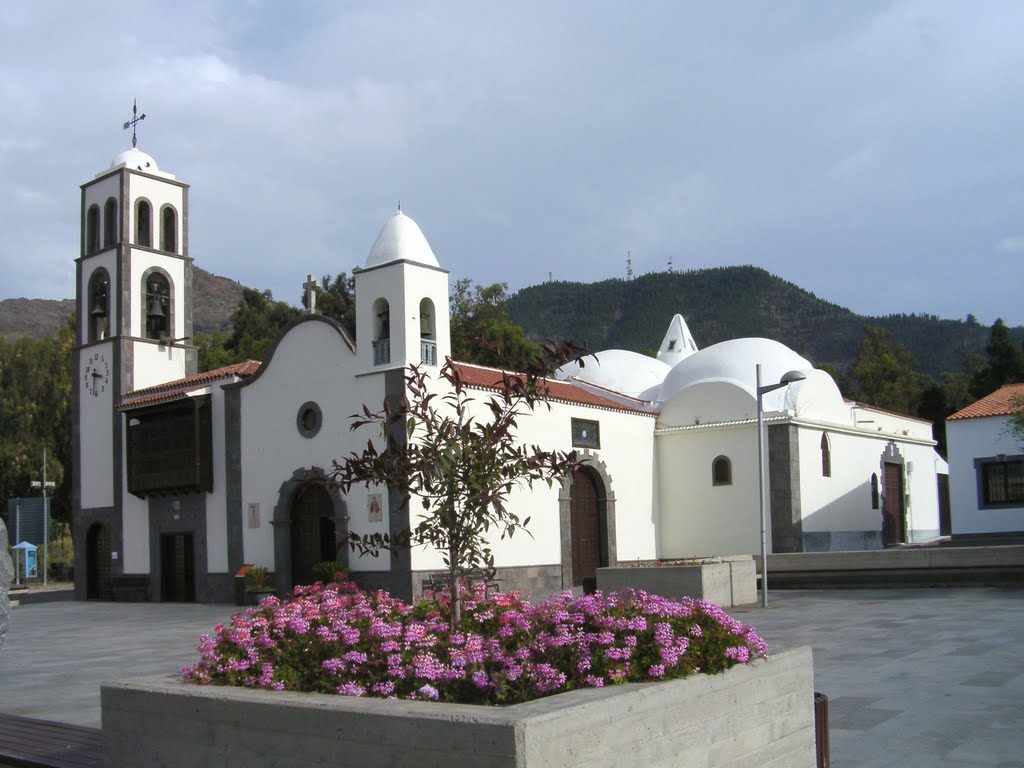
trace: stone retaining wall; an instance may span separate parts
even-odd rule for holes
[[[538,766],[731,766],[768,765],[810,768],[815,765],[812,661],[810,648],[802,647],[715,676],[698,675],[681,680],[576,691],[504,708],[368,699],[183,684],[177,677],[148,678],[104,685],[101,693],[104,741],[110,765],[155,766],[215,765],[227,768],[257,765],[275,766],[380,765],[532,768]]]

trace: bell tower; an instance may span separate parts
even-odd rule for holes
[[[146,116],[133,111],[133,118],[124,125],[132,130],[132,147],[116,155],[110,165],[81,186],[80,251],[76,260],[77,342],[73,355],[73,455],[75,463],[74,508],[79,520],[108,523],[112,568],[120,566],[113,556],[120,540],[118,517],[122,487],[122,415],[116,408],[123,393],[194,375],[198,356],[191,342],[193,265],[188,250],[188,186],[158,167],[153,157],[137,148],[136,125]]]
[[[418,225],[399,209],[386,222],[369,253],[364,267],[354,270],[356,301],[357,358],[361,371],[379,371],[416,365],[440,367],[451,351],[448,302],[449,290],[448,271],[441,267]]]

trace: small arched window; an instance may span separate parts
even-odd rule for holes
[[[380,298],[374,302],[373,309],[374,332],[373,337],[373,349],[374,365],[382,365],[390,363],[390,312],[388,300]]]
[[[94,271],[89,279],[88,292],[87,317],[86,321],[88,330],[87,335],[88,342],[101,341],[107,337],[109,326],[109,276],[105,269],[100,268]]]
[[[727,456],[719,456],[714,459],[712,466],[712,477],[714,486],[727,485],[732,485],[731,468],[731,463]]]
[[[827,433],[823,433],[820,444],[821,452],[821,469],[823,477],[831,477],[831,461],[830,442]]]
[[[145,293],[145,303],[143,308],[145,315],[146,338],[157,340],[167,338],[170,334],[172,319],[171,315],[172,307],[171,285],[167,277],[159,272],[152,272],[146,276],[144,283]]]
[[[173,253],[177,253],[177,218],[175,209],[169,205],[162,208],[161,219],[161,250]]]
[[[435,314],[433,302],[428,298],[423,298],[420,303],[419,311],[420,321],[420,358],[423,365],[437,366],[436,332],[435,325]]]
[[[878,477],[876,473],[872,473],[870,484],[871,488],[871,508],[875,510],[879,509],[879,490]]]
[[[89,207],[86,217],[86,253],[91,254],[98,251],[100,244],[99,221],[99,207],[95,204]]]
[[[104,209],[104,248],[109,248],[114,246],[117,241],[117,201],[112,197],[106,201]]]
[[[140,199],[137,204],[136,211],[136,244],[145,247],[152,247],[152,207],[148,201]]]

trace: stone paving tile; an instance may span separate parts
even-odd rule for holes
[[[1024,633],[1024,589],[921,589],[897,590],[778,591],[771,594],[769,608],[747,607],[731,611],[740,619],[757,627],[773,650],[807,644],[813,648],[816,689],[829,696],[831,713],[831,752],[833,768],[978,768],[1024,768],[1024,657],[1019,642]],[[234,606],[55,602],[23,605],[14,611],[12,628],[0,656],[0,711],[95,726],[100,723],[99,688],[102,681],[163,672],[171,673],[196,660],[199,634],[230,618]]]

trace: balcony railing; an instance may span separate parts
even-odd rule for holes
[[[420,347],[421,353],[421,364],[432,366],[437,366],[437,346],[435,341],[425,339],[421,339]]]
[[[390,351],[390,339],[381,339],[373,342],[373,354],[375,366],[384,365],[390,363],[391,356]]]

